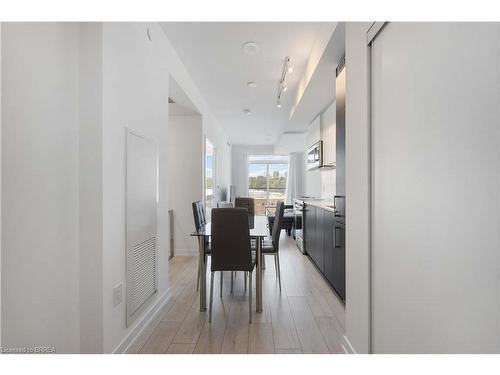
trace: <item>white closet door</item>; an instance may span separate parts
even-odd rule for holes
[[[127,247],[126,261],[127,265],[127,324],[131,323],[138,315],[157,290],[157,274],[156,269],[157,251],[156,247],[157,227],[158,181],[158,157],[156,144],[132,132],[127,131],[126,178],[127,199],[126,203],[127,219],[126,225]]]
[[[372,250],[373,348],[375,353],[464,352],[492,352],[498,350],[499,191],[499,57],[498,23],[389,23],[375,38],[372,45],[372,163]]]

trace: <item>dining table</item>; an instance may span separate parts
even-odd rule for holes
[[[267,216],[256,215],[249,217],[249,231],[251,239],[255,239],[256,245],[256,278],[255,282],[256,294],[256,313],[262,313],[262,289],[263,285],[262,280],[263,263],[262,248],[262,243],[263,239],[269,236]],[[205,247],[211,235],[211,222],[208,222],[203,226],[190,235],[198,238],[199,250],[199,272],[202,277],[200,277],[199,299],[200,297],[199,306],[200,311],[206,311],[206,265]]]

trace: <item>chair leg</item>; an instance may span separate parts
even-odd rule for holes
[[[220,298],[222,298],[223,292],[223,271],[221,271],[220,278]]]
[[[233,282],[234,276],[234,271],[231,271],[231,293],[233,293],[233,284],[234,280]]]
[[[247,287],[247,271],[244,271],[244,289],[246,293]]]
[[[253,322],[252,321],[252,272],[250,272],[248,273],[249,291],[249,323]]]
[[[198,263],[197,280],[197,285],[196,289],[197,293],[199,291],[200,275],[200,260],[198,257]]]
[[[262,269],[265,269],[266,268],[265,261],[265,257],[263,254],[261,258],[262,260]]]
[[[276,256],[277,264],[277,272],[279,284],[279,289],[281,293],[281,283],[280,266],[279,258],[279,254],[277,251],[275,258]]]
[[[210,298],[209,309],[209,322],[211,322],[212,313],[213,297],[213,292],[214,276],[215,272],[213,270],[211,273],[210,294]]]
[[[276,275],[276,279],[278,276],[278,269],[277,260],[276,253],[274,255],[275,269]]]

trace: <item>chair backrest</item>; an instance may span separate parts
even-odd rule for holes
[[[284,214],[284,204],[282,201],[278,201],[276,207],[275,216],[272,228],[272,242],[274,247],[278,252],[279,248],[279,242],[282,226]]]
[[[235,207],[238,208],[246,208],[248,211],[248,215],[250,216],[254,216],[255,212],[254,198],[242,197],[236,197],[235,200]]]
[[[231,202],[218,202],[217,205],[218,208],[231,208],[233,207],[233,203]]]
[[[218,271],[230,270],[241,271],[252,271],[252,261],[249,224],[248,213],[246,209],[240,208],[212,208],[211,223],[211,271]]]
[[[236,197],[235,200],[235,207],[238,208],[243,208],[247,209],[249,218],[249,224],[250,228],[254,228],[255,211],[255,207],[254,198],[242,197]]]
[[[197,201],[192,203],[193,217],[194,219],[195,229],[198,230],[206,224],[205,212],[204,209],[203,202],[199,201]]]

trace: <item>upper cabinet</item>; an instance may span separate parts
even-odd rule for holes
[[[332,102],[320,116],[320,136],[323,143],[323,167],[334,167],[336,163],[336,139],[335,116],[335,102]],[[332,76],[332,85],[336,85],[334,79]]]
[[[308,128],[306,139],[307,141],[307,147],[311,146],[315,143],[321,140],[321,123],[320,116],[317,116],[310,124]]]

